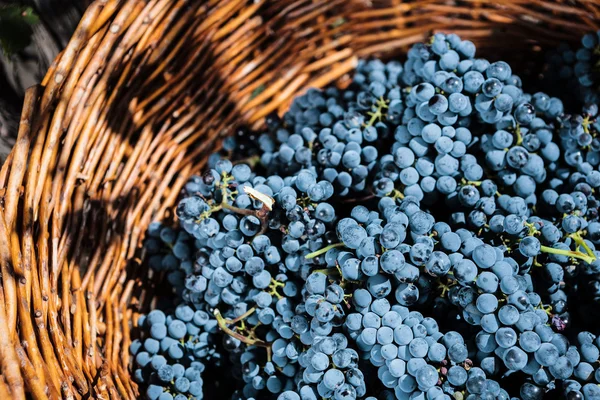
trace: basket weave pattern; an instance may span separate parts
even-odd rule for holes
[[[220,144],[220,139],[241,124],[257,127],[268,113],[284,110],[294,96],[308,87],[321,87],[336,81],[343,86],[360,57],[399,55],[413,42],[425,40],[432,32],[452,30],[492,54],[517,53],[540,59],[540,45],[551,46],[600,28],[600,4],[594,1],[484,0],[475,1],[327,0],[268,1],[218,0],[98,0],[90,6],[68,46],[54,62],[41,85],[27,90],[17,143],[0,172],[0,263],[2,276],[0,294],[0,399],[137,398],[137,387],[128,374],[130,336],[138,312],[151,304],[153,284],[143,263],[140,242],[150,221],[167,218],[187,177],[203,168],[203,157]]]

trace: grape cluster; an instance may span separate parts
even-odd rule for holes
[[[149,399],[202,399],[204,377],[215,365],[228,371],[217,391],[219,398],[297,400],[379,400],[541,399],[600,400],[600,339],[596,321],[600,297],[600,225],[598,206],[600,148],[597,104],[566,110],[568,103],[542,92],[528,94],[508,63],[477,58],[474,44],[453,34],[436,34],[428,42],[412,46],[405,61],[360,60],[352,83],[346,88],[311,89],[296,98],[284,116],[268,115],[264,132],[242,130],[224,142],[223,151],[209,157],[206,173],[189,179],[176,210],[179,226],[152,223],[145,241],[150,269],[167,277],[179,305],[171,312],[153,310],[138,323],[142,338],[132,344],[134,374]],[[578,83],[597,96],[595,64],[597,36],[586,36],[574,60]]]
[[[323,92],[316,90],[310,90],[304,95],[297,97],[281,121],[273,116],[269,134],[262,135],[259,139],[259,144],[263,150],[261,161],[270,173],[294,172],[304,168],[314,170],[319,178],[333,184],[336,196],[345,196],[365,189],[370,171],[377,163],[379,153],[374,144],[385,139],[388,134],[385,130],[386,125],[373,118],[365,128],[365,119],[361,111],[370,109],[377,100],[369,91],[361,91],[357,96],[357,102],[350,102],[355,96],[354,92],[349,90],[342,93],[334,87]],[[380,100],[388,92],[382,86],[378,91]],[[385,105],[381,100],[378,104]],[[363,100],[361,94],[366,96]]]
[[[147,236],[144,243],[144,247],[148,253],[148,264],[151,269],[157,273],[165,272],[168,281],[177,293],[181,293],[184,288],[184,281],[187,273],[191,273],[194,267],[193,252],[194,247],[193,238],[186,232],[182,230],[176,230],[169,226],[156,222],[152,223],[147,231]]]
[[[431,398],[443,397],[464,390],[468,393],[509,397],[497,382],[487,379],[485,373],[480,369],[471,369],[473,363],[468,358],[468,350],[465,341],[460,333],[453,331],[442,334],[435,319],[423,315],[398,304],[391,305],[385,297],[373,299],[366,289],[359,289],[353,293],[358,312],[349,315],[346,324],[350,337],[355,339],[359,348],[363,353],[363,357],[369,360],[378,370],[377,374],[385,387],[394,390],[396,398],[400,399],[424,396]]]
[[[598,92],[598,86],[600,79],[598,67],[600,38],[600,32],[585,34],[581,41],[581,45],[575,49],[571,48],[568,44],[562,44],[558,46],[556,50],[548,53],[547,58],[547,63],[546,80],[549,87],[557,87],[564,95],[569,94],[568,100],[572,99],[576,102],[586,104],[593,103],[597,103],[600,99]]]
[[[576,170],[576,175],[568,178],[573,187],[580,181],[586,183],[589,188],[597,188],[600,175],[597,168],[600,163],[600,141],[597,136],[600,127],[597,120],[598,112],[598,106],[595,104],[590,104],[583,108],[580,114],[566,114],[559,117],[558,134],[560,138],[561,146],[564,150],[564,162],[569,166],[560,172],[565,175],[569,173],[568,168]],[[592,191],[588,189],[587,192]]]
[[[187,400],[190,396],[199,400],[203,398],[203,383],[202,374],[206,367],[206,363],[214,365],[219,363],[220,355],[216,350],[214,343],[217,324],[215,319],[207,312],[200,310],[195,311],[187,305],[179,305],[172,314],[167,315],[158,309],[140,317],[138,325],[143,331],[143,340],[135,339],[130,346],[130,353],[135,356],[134,378],[140,384],[147,385],[146,392],[147,398],[153,400]]]

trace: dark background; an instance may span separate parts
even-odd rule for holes
[[[0,8],[13,7],[30,7],[40,20],[36,23],[31,25],[30,42],[25,49],[12,54],[8,54],[0,49],[0,166],[9,152],[16,136],[20,111],[25,89],[41,81],[49,66],[59,52],[66,46],[84,11],[93,0],[0,0]],[[7,26],[7,22],[0,19],[0,26]]]

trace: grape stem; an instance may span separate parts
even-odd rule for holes
[[[236,318],[232,320],[228,319],[224,319],[224,320],[226,324],[231,325],[235,324],[240,321],[245,319],[251,315],[256,311],[256,308],[254,307],[253,307],[247,311],[247,312]]]
[[[252,215],[258,218],[261,222],[261,230],[256,236],[264,234],[268,228],[268,222],[267,217],[270,210],[269,206],[263,203],[263,206],[258,210],[245,209],[233,206],[228,201],[229,197],[237,193],[237,191],[229,192],[229,184],[232,179],[230,175],[223,173],[222,179],[219,185],[221,193],[221,202],[218,204],[212,207],[201,215],[197,222],[199,222],[211,216],[215,212],[225,209],[237,214],[248,216]]]
[[[283,297],[277,290],[278,287],[284,287],[286,283],[280,282],[272,278],[268,288],[269,288],[268,294],[276,296],[279,299],[283,298]]]
[[[529,236],[533,236],[538,232],[536,227],[534,223],[530,223],[526,222],[523,224],[527,227]]]
[[[400,190],[396,189],[395,189],[390,193],[390,197],[396,200],[398,199],[403,200],[405,196],[404,195]]]
[[[355,198],[346,198],[340,202],[344,203],[348,203],[363,202],[371,199],[376,197],[375,194],[370,194],[363,197]]]
[[[482,182],[483,181],[467,181],[467,180],[463,178],[461,181],[462,184],[465,185],[470,185],[478,187],[481,186]]]
[[[208,211],[204,218],[208,217],[212,213],[220,210],[225,209],[238,214],[248,216],[252,215],[258,218],[261,222],[261,229],[254,237],[264,234],[268,228],[268,219],[267,219],[270,209],[269,205],[263,202],[261,209],[257,210],[244,209],[231,205],[228,201],[229,196],[236,193],[235,191],[230,193],[228,191],[229,183],[232,178],[230,175],[224,173],[220,185],[222,199],[220,204]],[[254,198],[250,193],[250,198]],[[265,199],[266,202],[269,199]]]
[[[438,279],[438,283],[437,288],[441,290],[440,298],[441,297],[445,297],[446,295],[449,291],[451,287],[456,285],[458,281],[452,281],[448,279],[448,282],[444,283],[441,279]]]
[[[341,247],[345,244],[341,242],[339,243],[332,244],[314,252],[310,253],[305,256],[305,259],[311,259],[323,254],[332,249],[337,247]]]
[[[382,120],[385,115],[382,111],[383,109],[387,109],[388,107],[387,102],[388,104],[389,100],[385,100],[382,96],[377,101],[375,105],[375,111],[373,112],[368,112],[367,114],[371,117],[369,121],[366,125],[368,127],[373,126],[373,125],[377,120],[382,121]]]
[[[568,236],[571,238],[576,242],[578,246],[583,247],[586,252],[589,256],[594,258],[595,261],[596,257],[592,250],[581,236],[579,232],[577,232],[570,235]]]
[[[255,215],[255,212],[252,210],[239,208],[231,205],[225,200],[221,203],[221,204],[211,211],[213,212],[218,211],[221,209],[226,209],[235,213],[243,215]]]
[[[256,211],[256,216],[261,222],[261,229],[255,237],[258,236],[262,235],[267,231],[268,227],[268,221],[267,217],[269,213],[269,210],[267,206],[263,204],[262,208],[261,209]]]
[[[547,315],[551,317],[553,315],[552,313],[553,307],[551,305],[547,305],[541,304],[540,309],[541,309],[546,312]]]
[[[591,123],[589,115],[587,115],[583,120],[581,124],[585,133],[589,134],[590,132],[589,128]]]
[[[230,325],[240,321],[252,314],[256,309],[253,307],[241,316],[233,320],[230,320],[223,317],[218,309],[215,309],[213,313],[217,320],[218,325],[222,331],[223,331],[228,335],[248,345],[252,345],[265,348],[267,352],[268,361],[271,361],[271,346],[270,344],[259,339],[253,339],[243,335],[231,329],[228,325]]]
[[[331,268],[327,268],[323,269],[319,269],[311,271],[311,273],[321,273],[328,276],[332,275],[339,274],[339,270],[336,268],[337,269]]]
[[[228,191],[229,182],[232,178],[224,173],[221,184],[220,183],[221,195],[222,199],[220,205],[216,206],[211,212],[217,211],[223,208],[242,215],[253,215],[256,213],[252,210],[244,209],[233,206],[228,202],[228,198],[230,195]]]
[[[522,144],[523,140],[523,138],[521,134],[520,126],[521,125],[517,124],[515,129],[516,139],[517,137],[516,144],[518,146],[520,146]]]
[[[543,252],[553,254],[562,255],[582,260],[590,264],[596,260],[596,257],[584,254],[578,251],[567,250],[559,249],[542,245],[540,249]]]

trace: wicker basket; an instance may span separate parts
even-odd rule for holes
[[[268,113],[283,110],[294,95],[311,86],[321,87],[336,81],[341,84],[348,80],[358,58],[374,55],[389,57],[403,53],[408,45],[427,38],[434,30],[453,31],[473,41],[494,58],[541,60],[541,48],[566,40],[576,40],[583,32],[600,28],[600,3],[594,0],[545,2],[537,0],[467,0],[463,1],[339,0],[254,1],[240,0],[98,0],[90,6],[68,46],[55,61],[41,85],[27,90],[17,143],[0,172],[0,258],[2,282],[0,293],[0,399],[49,398],[136,398],[137,389],[128,372],[130,338],[136,314],[151,303],[153,290],[139,245],[150,221],[167,218],[187,177],[202,168],[204,155],[219,145],[220,139],[241,124],[257,127]]]

